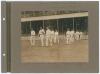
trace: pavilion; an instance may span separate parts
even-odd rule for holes
[[[54,30],[58,30],[60,34],[64,34],[68,28],[71,30],[77,31],[78,30],[79,31],[86,32],[87,34],[88,30],[88,12],[84,11],[86,12],[82,12],[68,13],[58,14],[46,15],[32,16],[25,17],[21,17],[21,29],[22,35],[30,35],[30,30],[32,29],[36,30],[35,31],[37,35],[40,29],[40,27],[43,27],[46,31],[46,27],[48,27],[48,26]],[[24,15],[26,15],[25,13]]]

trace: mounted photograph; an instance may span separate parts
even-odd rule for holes
[[[21,35],[20,39],[21,43],[21,62],[26,63],[49,63],[66,62],[88,62],[89,60],[88,35],[88,11],[73,11],[59,10],[57,11],[22,11],[21,14]]]

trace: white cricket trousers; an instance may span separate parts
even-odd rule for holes
[[[44,46],[44,35],[40,35],[41,45],[42,46]]]
[[[49,42],[51,46],[52,46],[52,45],[51,41],[50,36],[46,36],[46,46],[49,46]]]
[[[30,39],[31,46],[34,46],[35,44],[35,36],[31,36]]]
[[[70,37],[66,37],[66,44],[70,44]]]
[[[74,41],[74,37],[70,37],[70,43],[73,43]]]
[[[58,36],[55,36],[54,39],[54,43],[58,43],[59,45],[59,40]]]
[[[76,35],[75,38],[77,40],[79,40],[79,35]]]

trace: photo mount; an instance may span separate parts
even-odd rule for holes
[[[9,33],[8,35],[5,28],[2,23],[3,30],[2,28],[2,36],[3,40],[1,41],[3,42],[5,41],[5,42],[2,46],[2,52],[7,50],[3,49],[5,48],[8,49],[9,47],[10,49],[6,58],[5,59],[2,55],[2,72],[10,72],[14,73],[18,72],[23,73],[49,73],[47,72],[54,73],[71,73],[75,72],[80,73],[97,73],[99,70],[99,52],[99,31],[98,33],[99,27],[98,29],[99,15],[98,17],[99,13],[99,3],[98,1],[90,2],[69,2],[65,1],[67,2],[26,2],[8,2],[10,3],[9,7],[6,7],[6,9],[10,9],[9,13],[2,13],[2,17],[3,17],[10,14],[12,16],[7,16],[6,20],[8,18],[10,18],[11,21],[10,22],[11,24],[9,25],[10,29],[8,29]],[[89,35],[89,62],[87,63],[78,63],[80,62],[74,63],[41,63],[21,63],[20,54],[21,51],[20,46],[20,26],[20,12],[28,10],[26,11],[32,10],[36,11],[37,10],[63,10],[61,9],[66,10],[85,10],[89,12],[89,21],[88,27]],[[6,33],[7,35],[7,37],[9,37],[10,41],[6,41],[8,38],[3,38],[4,37],[6,37]],[[3,6],[2,4],[2,8],[7,4],[5,1]],[[8,45],[7,43],[8,47],[6,46],[6,42],[8,43],[10,43],[10,48],[9,46],[9,44]],[[8,23],[9,22],[5,23],[7,28]],[[9,65],[6,64],[8,63]],[[5,12],[7,12],[6,10]]]

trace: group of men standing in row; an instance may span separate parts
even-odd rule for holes
[[[54,42],[55,43],[58,43],[59,45],[59,40],[58,31],[57,30],[55,31],[51,29],[50,29],[47,27],[46,31],[41,27],[38,34],[39,38],[41,42],[41,46],[52,46]],[[35,35],[36,35],[34,30],[32,30],[31,33],[30,41],[32,46],[36,45],[35,44]]]
[[[69,28],[66,32],[66,44],[70,44],[74,42],[74,40],[79,40],[83,39],[83,34],[80,30],[80,32],[78,31],[74,32],[74,30],[70,31]]]
[[[57,30],[54,31],[53,29],[49,29],[47,26],[46,31],[41,27],[38,34],[41,44],[41,46],[51,46],[55,43],[59,44],[59,34]],[[65,38],[66,40],[66,44],[70,44],[74,42],[74,40],[78,40],[82,39],[83,35],[83,33],[78,31],[74,32],[74,30],[70,31],[69,28],[66,32]],[[33,47],[35,44],[36,37],[35,39],[35,37],[36,35],[34,30],[31,30],[31,33],[30,42]]]

